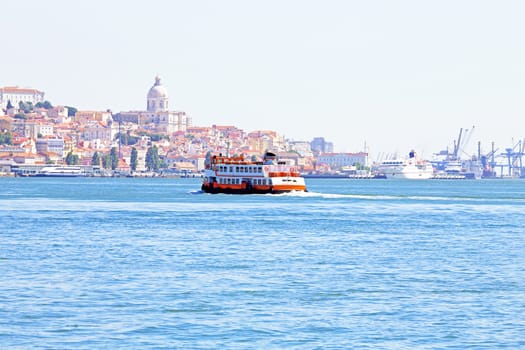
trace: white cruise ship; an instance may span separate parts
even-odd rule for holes
[[[416,153],[413,151],[409,151],[409,157],[405,159],[396,159],[383,161],[377,168],[377,172],[386,176],[387,179],[428,179],[432,178],[434,172],[431,163],[424,160],[420,160],[416,157]]]

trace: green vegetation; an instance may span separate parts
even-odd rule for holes
[[[115,136],[115,140],[121,139],[120,140],[121,144],[124,145],[134,145],[141,139],[139,138],[141,137],[137,136],[130,135],[129,131],[125,133],[117,133]]]
[[[102,165],[104,169],[111,169],[112,164],[110,155],[109,154],[105,154],[102,158]]]
[[[94,152],[92,159],[92,165],[95,166],[100,166],[101,160],[100,156],[98,152]]]
[[[158,148],[155,146],[148,148],[146,155],[145,162],[146,168],[151,171],[157,171],[160,167],[160,160],[158,152]]]
[[[51,109],[53,108],[52,104],[48,101],[47,100],[43,102],[39,102],[35,104],[35,107],[38,108]]]
[[[165,139],[165,140],[169,140],[169,136],[164,134],[153,133],[143,132],[139,132],[138,135],[143,136],[147,136],[149,137],[151,141],[156,142]]]
[[[112,170],[115,170],[118,166],[119,158],[118,154],[117,149],[116,147],[112,147],[110,153],[109,158],[110,156],[110,166]]]
[[[25,120],[27,119],[27,116],[23,113],[18,113],[14,115],[15,120],[16,119],[20,119]]]
[[[130,160],[130,166],[132,171],[136,171],[138,164],[138,152],[136,148],[134,146],[131,151]]]
[[[71,153],[73,152],[71,150],[67,155],[65,160],[67,165],[78,165],[80,162],[79,156],[75,154]]]
[[[8,131],[4,131],[6,132],[0,132],[0,145],[12,145],[12,136],[10,132]]]
[[[33,109],[34,107],[32,103],[33,102],[26,102],[20,101],[19,104],[19,110],[21,110],[26,114],[30,113]]]
[[[65,106],[67,109],[68,107],[68,117],[74,117],[77,111],[78,111],[77,108],[69,106]]]

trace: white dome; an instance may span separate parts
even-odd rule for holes
[[[160,82],[160,77],[157,76],[155,79],[155,83],[150,89],[148,93],[148,99],[156,99],[161,98],[166,99],[168,98],[168,94],[166,89]]]

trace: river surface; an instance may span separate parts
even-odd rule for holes
[[[285,349],[525,349],[525,180],[402,181],[384,180],[307,179],[309,193],[276,195],[214,195],[199,193],[200,179],[0,178],[0,349]]]

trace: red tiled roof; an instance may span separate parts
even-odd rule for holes
[[[17,86],[13,86],[11,87],[4,87],[0,88],[0,92],[7,93],[26,93],[31,94],[40,93],[44,93],[36,89],[28,88],[21,88]]]

